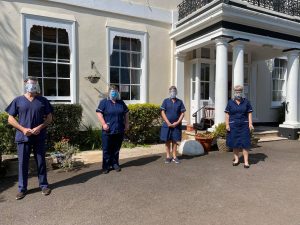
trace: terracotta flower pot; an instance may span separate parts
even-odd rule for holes
[[[211,144],[213,140],[213,138],[209,137],[205,137],[197,136],[196,134],[195,139],[195,140],[199,142],[203,147],[205,152],[208,153],[211,149]]]

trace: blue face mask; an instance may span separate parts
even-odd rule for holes
[[[38,83],[35,84],[31,83],[27,83],[25,86],[25,88],[26,92],[33,93],[40,93],[40,87]]]
[[[171,92],[170,90],[170,98],[174,99],[174,97],[175,99],[177,95],[177,91],[176,90],[172,90]]]
[[[117,100],[119,95],[117,91],[115,90],[111,90],[109,96],[110,99],[113,100]]]
[[[241,92],[236,92],[238,93],[234,93],[234,99],[238,99],[238,100],[242,99],[243,95]]]

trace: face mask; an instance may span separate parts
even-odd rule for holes
[[[38,83],[34,84],[30,83],[27,83],[25,86],[25,88],[26,92],[33,93],[40,93],[40,87]]]
[[[177,92],[178,91],[170,91],[170,98],[176,98]]]
[[[235,94],[234,92],[234,99],[241,99],[243,96],[244,95],[240,92],[236,92]]]
[[[118,96],[118,92],[115,90],[111,90],[109,96],[110,99],[113,100],[117,100],[119,95]]]

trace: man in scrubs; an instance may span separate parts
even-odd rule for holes
[[[48,186],[45,156],[46,149],[45,151],[46,128],[52,121],[52,115],[53,109],[49,102],[46,98],[39,95],[40,89],[38,81],[35,77],[30,77],[24,81],[26,93],[24,95],[16,97],[9,105],[6,109],[6,111],[9,115],[7,122],[17,129],[15,139],[17,146],[19,165],[18,192],[15,199],[19,200],[25,197],[27,192],[29,162],[31,150],[32,150],[37,164],[37,168],[39,184],[43,195],[48,195],[52,192]]]
[[[160,139],[165,142],[166,148],[166,156],[165,163],[171,163],[172,161],[176,163],[180,163],[180,162],[176,155],[177,147],[178,142],[180,142],[182,137],[182,125],[181,123],[184,116],[184,112],[186,111],[185,107],[182,101],[176,97],[177,95],[177,89],[174,85],[169,88],[169,93],[170,97],[165,99],[164,100],[161,106],[161,114],[164,121],[161,130]],[[172,148],[172,153],[173,159],[171,156],[171,150]]]

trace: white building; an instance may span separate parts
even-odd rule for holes
[[[39,77],[44,95],[53,102],[78,103],[83,105],[85,123],[97,124],[95,109],[99,101],[99,92],[105,92],[108,84],[117,84],[120,88],[122,97],[127,104],[148,102],[159,104],[167,95],[169,85],[177,85],[179,97],[183,99],[187,108],[185,123],[193,123],[192,114],[204,105],[215,105],[215,124],[225,121],[224,109],[231,95],[233,85],[244,84],[246,97],[251,100],[254,111],[254,123],[274,123],[278,122],[279,108],[284,100],[287,104],[285,120],[280,126],[283,134],[295,139],[295,132],[300,129],[299,57],[300,45],[300,13],[298,1],[222,0],[122,0],[25,0],[21,1],[0,1],[0,66],[1,70],[0,81],[1,94],[0,103],[1,111],[15,96],[23,93],[22,81],[25,75],[34,75]],[[92,83],[85,78],[95,74],[101,77],[99,83]]]

